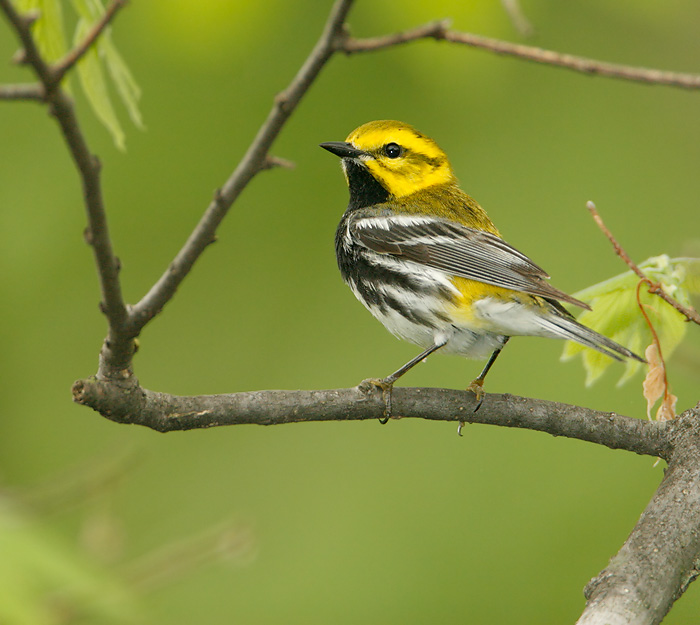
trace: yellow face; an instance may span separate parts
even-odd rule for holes
[[[347,137],[346,141],[367,154],[359,158],[369,171],[394,197],[402,197],[434,185],[455,182],[454,175],[446,155],[435,142],[408,125],[398,121],[382,120],[367,123],[356,129]]]

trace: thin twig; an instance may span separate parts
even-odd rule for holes
[[[8,84],[0,86],[0,100],[27,100],[42,101],[44,98],[44,89],[40,84],[32,83],[25,84]]]
[[[653,281],[647,276],[643,272],[629,256],[605,225],[596,208],[594,202],[588,201],[586,206],[600,229],[610,241],[616,253],[638,277],[648,285],[649,292],[660,297],[675,309],[686,317],[686,319],[700,325],[700,314],[692,308],[685,307],[676,300],[666,293],[661,284]]]
[[[133,349],[133,341],[123,330],[126,314],[126,307],[123,299],[119,277],[119,262],[114,254],[109,234],[100,178],[100,161],[91,153],[77,119],[72,101],[55,81],[54,72],[41,56],[30,29],[34,16],[24,16],[18,13],[10,0],[0,0],[0,8],[4,11],[15,30],[24,48],[24,60],[33,68],[45,91],[44,97],[59,125],[80,175],[88,223],[86,238],[93,250],[102,296],[101,307],[108,320],[109,331],[102,350],[100,373],[123,377],[129,374]]]
[[[337,39],[342,36],[344,22],[353,0],[337,0],[330,13],[321,36],[310,54],[288,87],[278,95],[269,114],[240,163],[224,185],[217,193],[188,239],[160,278],[142,299],[133,306],[128,323],[129,332],[135,336],[165,305],[172,298],[180,284],[209,243],[214,239],[217,228],[240,193],[256,174],[269,167],[267,153],[286,122],[319,73],[337,49]]]
[[[31,64],[40,81],[44,86],[51,83],[51,72],[48,64],[44,62],[31,32],[31,25],[37,18],[37,14],[26,15],[22,14],[15,10],[14,6],[11,0],[0,0],[0,9],[2,9],[16,33],[22,45],[21,62]]]
[[[113,0],[100,18],[91,28],[83,40],[63,57],[52,65],[53,76],[55,83],[60,82],[65,75],[89,50],[112,21],[120,9],[124,7],[128,0]]]
[[[533,36],[534,28],[523,11],[518,0],[501,0],[502,5],[513,25],[520,35],[527,37]]]
[[[675,417],[675,399],[671,394],[666,365],[660,340],[655,328],[646,310],[646,305],[641,302],[641,289],[642,285],[648,285],[647,281],[641,279],[636,286],[636,298],[637,304],[641,313],[644,318],[652,337],[652,342],[656,349],[656,353],[663,375],[663,396],[662,403],[656,414],[657,420],[667,420]],[[649,369],[643,384],[644,396],[647,401],[647,415],[650,420],[651,418],[650,410],[656,401],[653,382],[656,375],[656,358],[651,356],[647,351],[647,358],[649,362]],[[663,419],[659,418],[661,414],[665,415]]]
[[[660,361],[662,365],[663,371],[665,394],[668,394],[668,382],[665,363],[663,356],[660,339],[652,322],[641,300],[641,286],[648,283],[643,279],[638,282],[636,289],[636,299],[639,310],[644,318],[652,337],[652,342],[657,348]]]
[[[272,169],[277,168],[290,169],[294,169],[296,166],[294,162],[284,158],[270,155],[268,155],[264,160],[263,164],[261,165],[261,169]]]
[[[611,77],[650,84],[658,84],[693,89],[700,89],[700,75],[659,70],[655,69],[615,64],[553,51],[531,46],[513,43],[463,32],[450,32],[446,33],[445,39],[454,43],[459,43],[497,53],[589,74]]]
[[[233,520],[216,525],[192,536],[173,542],[144,555],[123,567],[122,573],[131,587],[139,594],[146,594],[168,585],[202,565],[216,561],[233,562],[245,560],[254,551],[255,541],[251,529],[245,525]]]
[[[700,75],[616,64],[505,41],[465,32],[450,30],[445,21],[431,23],[402,32],[377,37],[358,39],[347,37],[342,46],[343,51],[349,54],[373,51],[421,39],[431,38],[478,48],[498,54],[511,56],[521,59],[559,67],[583,73],[610,77],[645,83],[672,86],[690,89],[700,89]]]
[[[392,34],[366,38],[354,38],[345,33],[343,37],[338,40],[339,50],[347,54],[375,51],[423,39],[444,39],[451,23],[451,19],[442,19]]]

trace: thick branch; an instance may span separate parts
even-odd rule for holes
[[[268,151],[284,125],[321,70],[336,50],[346,17],[353,0],[337,0],[331,11],[321,36],[309,56],[288,87],[278,95],[268,116],[240,163],[221,189],[217,193],[188,239],[165,272],[145,296],[133,307],[129,322],[129,332],[135,336],[154,317],[173,296],[180,284],[204,250],[214,239],[217,228],[240,193],[257,173],[268,168]]]
[[[362,385],[353,388],[311,391],[295,391],[273,390],[202,396],[178,396],[146,390],[131,382],[122,385],[108,381],[91,379],[77,381],[73,388],[74,401],[94,409],[113,421],[142,425],[161,432],[244,424],[273,425],[285,423],[379,419],[384,413],[385,405],[382,393],[372,385]],[[535,430],[547,433],[601,444],[614,449],[623,449],[640,454],[663,457],[667,454],[665,423],[647,421],[570,405],[509,395],[488,394],[476,414],[474,394],[466,391],[430,388],[395,388],[393,392],[393,411],[402,418],[422,418],[432,420],[487,424]]]
[[[425,38],[431,38],[478,48],[498,54],[511,56],[521,59],[559,67],[579,72],[645,83],[672,86],[690,89],[700,89],[700,75],[609,63],[593,59],[561,53],[536,47],[508,42],[465,32],[450,30],[445,20],[424,25],[407,31],[371,38],[357,39],[348,37],[343,44],[343,50],[348,54],[373,51]]]
[[[589,583],[586,589],[587,606],[577,625],[654,625],[660,622],[700,571],[700,462],[700,405],[695,409],[668,423],[671,454],[667,458],[669,465],[661,484],[622,548],[605,569]]]

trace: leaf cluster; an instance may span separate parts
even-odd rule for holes
[[[658,337],[664,358],[668,359],[684,337],[688,326],[686,318],[663,300],[650,292],[644,285],[638,290],[640,278],[631,270],[580,291],[573,295],[591,305],[592,310],[583,312],[578,318],[580,322],[589,327],[640,354],[653,342],[652,332],[639,307],[643,307]],[[684,306],[691,307],[691,295],[700,293],[700,259],[690,258],[671,258],[667,255],[659,255],[643,262],[638,266],[651,281],[659,284],[672,297]],[[613,361],[604,355],[576,343],[566,342],[561,359],[568,360],[580,354],[587,375],[586,382],[589,386],[602,376]],[[618,385],[623,384],[635,375],[642,364],[629,358]]]
[[[77,63],[77,73],[80,86],[96,116],[109,132],[117,148],[124,151],[126,145],[125,134],[117,115],[110,92],[110,84],[136,127],[143,130],[144,126],[138,104],[142,92],[114,43],[108,26],[96,41]],[[32,26],[32,33],[43,57],[50,62],[59,61],[68,51],[65,18],[60,0],[17,0],[17,9],[25,13],[33,12],[38,16]],[[73,45],[79,45],[106,10],[100,0],[70,0],[77,19],[72,38]],[[70,91],[70,86],[66,84],[66,89]]]

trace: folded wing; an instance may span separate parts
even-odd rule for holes
[[[359,217],[348,224],[349,233],[356,241],[375,252],[402,258],[461,277],[554,300],[565,302],[589,309],[588,305],[553,287],[546,281],[549,277],[545,271],[524,255],[497,236],[487,232],[470,228],[454,222],[437,218],[409,215]]]

